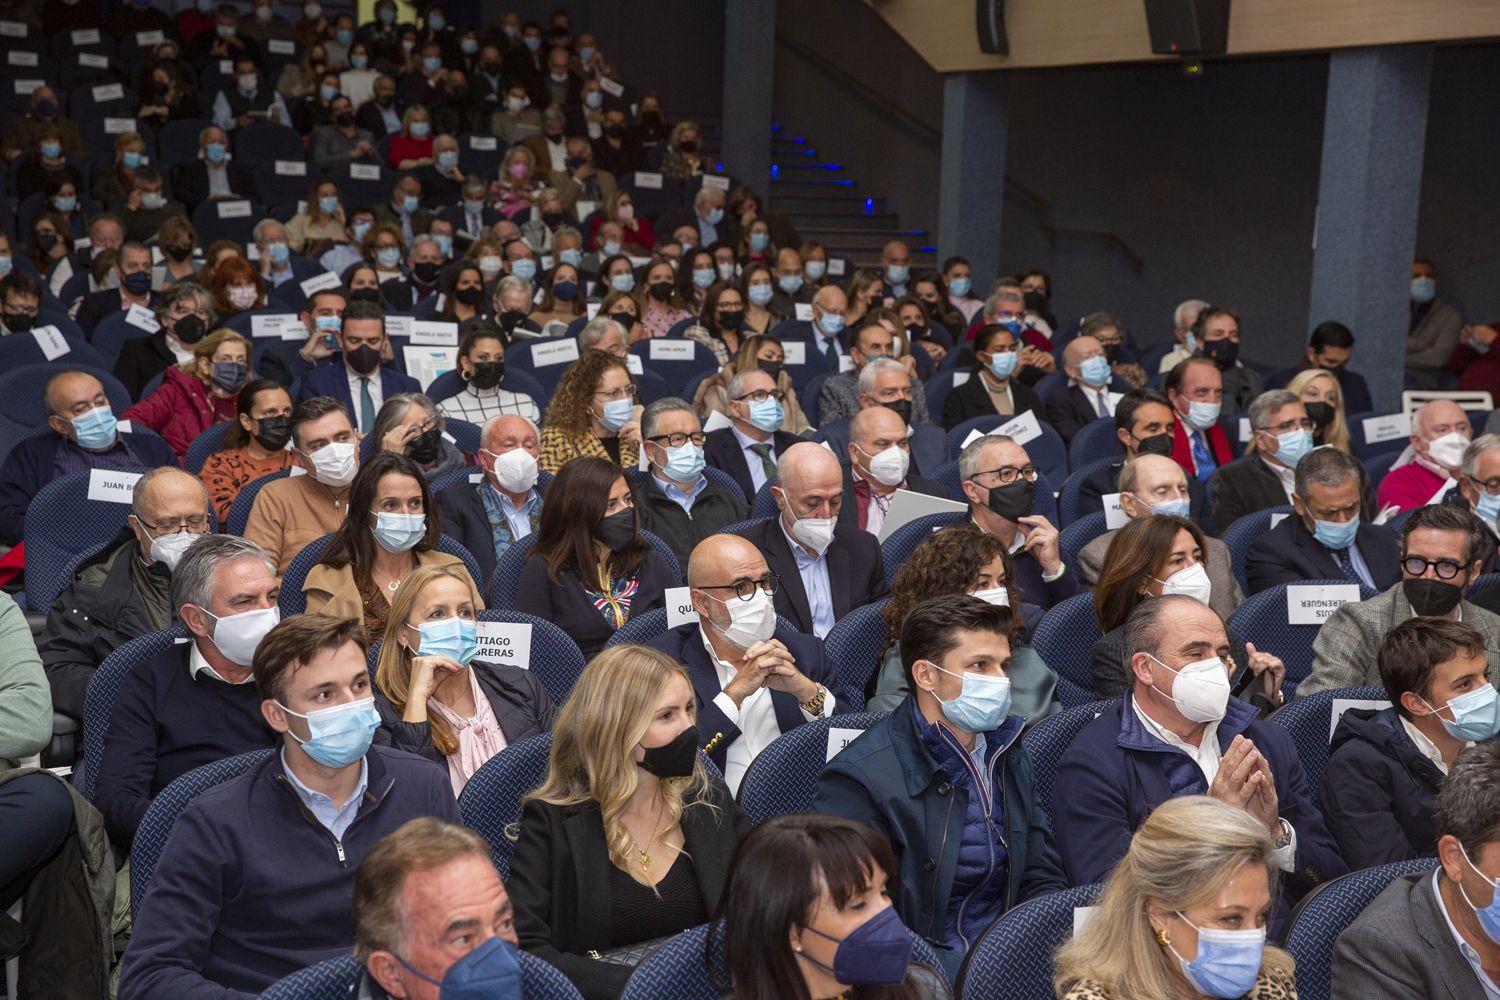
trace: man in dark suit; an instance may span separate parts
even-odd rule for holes
[[[850,439],[846,453],[850,463],[843,468],[844,495],[838,522],[840,528],[864,530],[878,539],[886,515],[897,491],[906,490],[946,499],[952,499],[943,487],[910,471],[910,448],[905,421],[894,411],[884,406],[864,408],[850,423]]]
[[[781,587],[762,553],[746,539],[722,533],[705,538],[693,550],[687,564],[687,580],[698,623],[680,626],[648,642],[686,667],[697,697],[700,739],[735,793],[750,762],[770,741],[804,723],[830,717],[848,708],[837,686],[834,664],[825,657],[822,643],[811,636],[778,628],[772,593]]]
[[[1272,390],[1261,395],[1250,405],[1249,414],[1255,451],[1220,468],[1209,483],[1212,497],[1211,516],[1221,532],[1240,517],[1269,507],[1289,505],[1295,488],[1294,478],[1296,465],[1313,447],[1311,433],[1313,426],[1300,399],[1284,390]]]
[[[466,178],[462,187],[460,202],[442,209],[436,216],[437,220],[447,221],[454,227],[455,245],[460,250],[465,249],[476,240],[487,236],[493,226],[503,218],[499,211],[489,206],[487,196],[487,185],[483,178],[471,174]]]
[[[744,536],[758,548],[781,581],[774,598],[776,612],[792,621],[800,632],[824,638],[837,619],[856,608],[884,597],[888,592],[880,550],[873,536],[863,531],[838,530],[837,521],[843,498],[842,471],[838,461],[825,447],[803,441],[789,448],[779,459],[773,496],[780,512],[778,518],[744,531]]]
[[[1277,370],[1264,379],[1266,389],[1283,388],[1300,372],[1309,369],[1322,369],[1331,373],[1338,383],[1345,413],[1350,415],[1370,412],[1374,409],[1367,383],[1361,375],[1349,369],[1355,341],[1353,333],[1344,325],[1335,321],[1325,321],[1312,330],[1301,365]]]
[[[93,292],[85,297],[76,318],[78,324],[88,339],[92,339],[94,329],[106,318],[137,304],[150,311],[154,302],[151,288],[151,251],[141,243],[131,241],[121,246],[117,256],[116,269],[120,287]]]
[[[1170,401],[1155,389],[1139,388],[1126,393],[1116,405],[1114,417],[1117,437],[1126,450],[1123,460],[1102,465],[1084,477],[1079,486],[1079,516],[1104,511],[1103,499],[1105,495],[1119,492],[1119,478],[1125,462],[1143,454],[1171,456],[1176,428]],[[1204,484],[1189,475],[1187,482],[1190,503],[1189,516],[1201,523],[1208,513]]]
[[[190,214],[201,204],[211,199],[243,200],[256,200],[256,188],[253,171],[249,168],[233,162],[229,159],[227,135],[219,127],[210,125],[199,134],[200,154],[197,159],[177,167],[172,178],[172,191]]]
[[[1084,425],[1096,419],[1112,417],[1115,403],[1111,399],[1112,372],[1101,343],[1092,336],[1079,336],[1070,341],[1063,352],[1063,367],[1069,378],[1069,385],[1065,390],[1054,395],[1046,402],[1047,421],[1056,429],[1065,442],[1069,442]]]
[[[1012,553],[1014,576],[1010,584],[1013,594],[1018,588],[1023,600],[1046,609],[1079,592],[1079,583],[1060,558],[1059,532],[1044,516],[1031,514],[1037,472],[1024,448],[1006,435],[988,435],[969,444],[960,455],[959,468],[965,499],[969,500],[971,520],[976,528],[1001,540]]]
[[[1384,592],[1401,580],[1399,545],[1389,529],[1362,523],[1360,465],[1351,455],[1334,448],[1318,448],[1309,453],[1296,465],[1292,501],[1296,512],[1253,543],[1246,556],[1245,569],[1251,594],[1281,583],[1293,583],[1310,579],[1343,579]]]
[[[1191,478],[1204,482],[1221,466],[1233,461],[1234,455],[1224,430],[1218,423],[1223,395],[1222,375],[1213,361],[1200,357],[1192,357],[1179,362],[1168,374],[1164,382],[1164,388],[1175,416],[1172,456]]]
[[[706,437],[704,451],[706,463],[732,476],[747,498],[753,499],[765,482],[774,478],[778,457],[801,439],[780,429],[783,417],[780,394],[772,377],[761,369],[749,369],[733,376],[727,386],[727,413],[733,426],[709,432]]]
[[[363,434],[371,433],[379,407],[385,399],[398,393],[421,392],[421,386],[417,381],[391,365],[380,365],[381,354],[388,342],[382,309],[374,303],[357,300],[346,307],[337,340],[341,353],[337,362],[316,367],[301,378],[296,403],[324,395],[339,401],[356,420],[358,429]]]
[[[390,223],[402,231],[403,241],[409,248],[417,236],[427,232],[430,224],[431,213],[422,204],[423,186],[415,176],[409,174],[401,177],[395,183],[390,201],[375,206],[373,210],[377,222]]]
[[[134,400],[140,400],[145,385],[168,367],[179,363],[178,353],[188,351],[212,329],[217,319],[211,297],[205,289],[193,282],[182,282],[168,287],[155,297],[153,308],[159,327],[156,332],[144,337],[133,337],[123,342],[113,372]]]
[[[386,136],[399,134],[404,107],[397,99],[397,83],[393,77],[382,75],[373,84],[373,97],[359,106],[356,112],[356,126],[367,131],[377,142]]]
[[[997,324],[988,324],[977,330],[973,343],[976,363],[967,378],[959,385],[957,381],[944,400],[942,415],[943,430],[951,430],[968,420],[991,415],[1018,415],[1032,411],[1045,420],[1042,401],[1032,389],[1013,376],[1018,368],[1019,351],[1024,346],[1010,328]],[[1003,399],[1009,404],[1009,413],[1001,414],[996,402]]]
[[[1500,798],[1492,793],[1500,779],[1500,743],[1484,741],[1463,752],[1441,783],[1436,797],[1435,814],[1439,871],[1425,871],[1395,879],[1338,938],[1333,947],[1331,1000],[1363,1000],[1368,997],[1433,998],[1482,998],[1496,994],[1486,970],[1500,965],[1500,945],[1491,938],[1484,917],[1495,892],[1494,883],[1500,876]]]
[[[437,240],[432,236],[418,235],[410,244],[408,256],[408,276],[389,279],[381,283],[380,289],[381,297],[388,307],[399,313],[409,313],[419,302],[437,293],[442,263],[442,252]]]
[[[482,449],[475,458],[484,472],[483,482],[452,487],[435,494],[444,533],[458,540],[475,556],[482,578],[475,581],[487,601],[497,562],[514,544],[537,532],[543,499],[537,485],[538,429],[529,419],[512,413],[492,419],[483,429]]]

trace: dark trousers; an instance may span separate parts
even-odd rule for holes
[[[14,779],[0,786],[0,829],[6,832],[0,839],[0,914],[22,896],[32,879],[60,850],[73,829],[74,814],[72,801],[64,784],[52,775],[37,773]]]

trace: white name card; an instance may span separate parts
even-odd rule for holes
[[[99,44],[101,40],[99,29],[83,29],[72,31],[70,35],[73,45],[84,45]]]
[[[1034,411],[1027,411],[1002,425],[990,434],[1009,436],[1018,444],[1023,446],[1028,442],[1042,435],[1042,431],[1037,417]]]
[[[28,95],[38,89],[46,85],[46,81],[41,79],[18,79],[14,81],[14,93]]]
[[[91,88],[91,93],[95,102],[101,102],[119,100],[124,97],[123,85],[119,84],[107,84]]]
[[[252,214],[252,206],[249,200],[236,200],[234,201],[221,201],[217,203],[218,217],[222,220],[236,218],[249,218]]]
[[[78,60],[78,64],[83,67],[102,69],[107,69],[109,64],[108,57],[101,55],[84,53],[79,55]]]
[[[351,164],[349,174],[351,178],[355,180],[378,181],[380,178],[380,169],[377,165],[365,164]]]
[[[846,272],[846,263],[844,259],[836,258],[827,260],[827,272],[830,276],[839,277],[843,276]]]
[[[297,314],[289,313],[279,314],[255,315],[251,317],[252,338],[267,338],[286,339],[283,332],[287,326],[295,326],[301,330],[301,324]]]
[[[1282,521],[1286,519],[1289,515],[1285,513],[1274,513],[1270,515],[1269,526],[1272,529],[1276,528]]]
[[[307,176],[307,164],[302,161],[294,161],[276,160],[274,168],[275,174],[281,176]]]
[[[281,340],[286,341],[292,341],[303,342],[308,338],[309,332],[299,317],[296,322],[284,324],[281,329]]]
[[[1093,918],[1097,911],[1097,907],[1092,906],[1074,907],[1073,924],[1073,933],[1075,937],[1084,929]]]
[[[811,303],[796,303],[794,307],[795,320],[809,322],[813,321],[813,313]]]
[[[1110,493],[1102,496],[1102,500],[1106,517],[1106,527],[1111,530],[1123,527],[1131,518],[1124,512],[1121,503],[1121,493]]]
[[[851,743],[866,731],[862,729],[837,727],[830,727],[828,732],[825,762],[830,761],[846,748]]]
[[[414,321],[412,317],[408,316],[387,315],[385,325],[387,334],[392,337],[410,338]]]
[[[8,65],[35,67],[39,65],[39,53],[14,50],[7,53],[7,61]]]
[[[50,361],[69,353],[71,349],[66,339],[55,326],[49,325],[33,329],[32,334],[47,361]]]
[[[414,345],[429,346],[449,346],[456,347],[458,343],[458,324],[454,322],[436,321],[414,321],[409,342]]]
[[[104,130],[106,134],[116,135],[136,131],[136,122],[133,118],[116,117],[106,117],[104,121]]]
[[[728,192],[730,187],[730,179],[724,176],[705,174],[702,178],[702,187],[707,188],[713,188]]]
[[[581,200],[575,201],[574,216],[580,220],[585,220],[592,216],[598,209],[599,202],[591,200]]]
[[[601,77],[598,82],[601,90],[610,95],[617,98],[622,97],[624,93],[624,86],[617,82],[606,77]]]
[[[23,38],[27,37],[28,27],[25,23],[7,20],[0,20],[0,36],[9,37]]]
[[[117,420],[117,431],[120,433],[132,433],[133,429],[132,422],[128,420]]]
[[[282,39],[269,39],[266,44],[267,51],[272,54],[294,56],[296,53],[296,44],[294,41]]]
[[[1381,710],[1391,707],[1391,703],[1387,700],[1373,699],[1333,699],[1331,705],[1329,731],[1329,740],[1330,744],[1338,724],[1344,713],[1351,709],[1372,709]]]
[[[673,339],[658,338],[650,340],[648,349],[650,359],[654,361],[677,360],[692,361],[694,357],[694,342],[684,339]]]
[[[230,77],[234,76],[234,61],[225,59],[219,61],[219,71],[222,76]]]
[[[342,282],[337,273],[331,272],[325,272],[301,282],[300,286],[304,294],[309,297],[320,291],[342,287]]]
[[[723,411],[715,410],[710,412],[707,418],[702,425],[704,433],[710,433],[717,430],[728,428],[733,426],[732,421]]]
[[[142,47],[159,45],[164,43],[165,39],[164,34],[161,30],[136,32],[135,39],[137,45]]]
[[[665,589],[664,600],[667,616],[667,629],[674,629],[685,624],[699,622],[699,616],[692,606],[690,587],[674,587]]]
[[[591,321],[596,318],[603,302],[595,301],[591,301],[586,304],[586,313],[587,319]],[[591,285],[594,283],[588,283]]]
[[[647,189],[660,190],[663,185],[663,174],[655,172],[638,172],[634,174],[635,187],[642,189]]]
[[[470,140],[470,149],[478,151],[497,151],[498,147],[497,138],[493,136],[487,136],[471,135]]]
[[[1238,430],[1239,438],[1242,443],[1246,443],[1251,440],[1253,433],[1248,417],[1242,417],[1239,419]]]
[[[853,372],[856,367],[852,356],[845,354],[839,356],[839,373]]]
[[[571,363],[579,359],[579,350],[577,341],[572,338],[566,338],[555,343],[543,345],[539,343],[534,343],[532,349],[532,359],[533,367],[544,367]]]
[[[101,501],[127,504],[131,503],[133,491],[136,481],[145,473],[95,468],[90,470],[89,485],[87,499],[93,501]]]
[[[525,623],[490,622],[479,621],[476,625],[479,658],[494,662],[507,664],[529,670],[530,649],[532,640],[532,625]]]
[[[160,325],[153,311],[138,304],[132,304],[126,314],[125,322],[129,325],[150,333],[156,333]]]
[[[969,380],[971,373],[966,371],[958,371],[953,374],[952,388],[955,389],[963,385]]]
[[[1412,432],[1411,427],[1411,415],[1406,413],[1399,413],[1365,418],[1362,422],[1366,443],[1371,444],[1387,441],[1408,438]]]
[[[1360,598],[1359,587],[1355,584],[1339,584],[1335,585],[1289,585],[1286,591],[1288,625],[1320,625],[1329,618],[1336,609],[1346,603],[1358,602]]]
[[[784,341],[782,344],[784,365],[804,365],[806,361],[806,342]]]
[[[644,371],[642,360],[639,355],[629,354],[625,358],[628,371],[633,375],[642,375]]]

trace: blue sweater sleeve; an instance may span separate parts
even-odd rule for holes
[[[42,468],[43,456],[49,459],[56,449],[44,447],[44,442],[27,440],[11,450],[0,469],[0,544],[17,545],[23,540],[27,509],[32,499],[48,479]]]

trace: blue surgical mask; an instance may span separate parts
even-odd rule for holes
[[[402,209],[407,215],[415,213],[419,207],[419,200],[417,196],[408,194],[403,197],[402,202]]]
[[[353,33],[352,29],[342,28],[336,30],[335,36],[338,44],[347,48],[353,42]]]
[[[1018,364],[1019,354],[1015,351],[994,352],[988,367],[990,371],[997,379],[1004,380],[1009,379],[1013,374]]]
[[[1469,898],[1460,880],[1458,885],[1466,903],[1474,910],[1484,933],[1494,944],[1500,944],[1500,888],[1496,888],[1490,904],[1482,909],[1476,906]],[[1496,883],[1477,868],[1467,854],[1467,850],[1460,842],[1460,847],[1468,864],[1476,873],[1493,887]]]
[[[609,400],[604,403],[599,421],[612,432],[617,432],[631,420],[633,415],[633,400],[629,398],[615,400]]]
[[[801,275],[791,275],[789,276],[780,276],[778,284],[782,291],[789,295],[794,295],[802,288],[804,280]]]
[[[354,223],[350,229],[356,242],[362,242],[365,238],[372,226],[370,221],[363,220]]]
[[[749,249],[753,252],[761,252],[765,250],[769,244],[769,233],[757,231],[750,234],[748,241]]]
[[[599,109],[602,105],[602,92],[597,90],[591,90],[584,95],[584,102],[586,106],[593,110]]]
[[[478,50],[478,43],[476,39],[466,37],[460,40],[460,48],[463,54],[468,55],[474,55]]]
[[[1345,550],[1354,542],[1360,525],[1360,516],[1356,514],[1347,522],[1331,522],[1314,519],[1314,536],[1318,542],[1330,549]]]
[[[835,336],[843,330],[845,323],[845,316],[829,313],[822,313],[818,318],[818,324],[824,333],[829,336]]]
[[[580,267],[582,262],[582,252],[577,249],[570,248],[558,252],[557,256],[560,262],[568,264],[576,268]]]
[[[373,533],[378,543],[387,551],[394,554],[408,551],[426,536],[427,522],[424,514],[410,514],[390,512],[377,512]]]
[[[1266,932],[1264,928],[1233,931],[1214,928],[1198,928],[1179,912],[1178,916],[1198,932],[1198,950],[1194,961],[1188,962],[1169,944],[1174,956],[1178,957],[1183,974],[1192,985],[1207,996],[1227,1000],[1242,997],[1254,987],[1261,968]]]
[[[717,276],[715,269],[711,268],[697,268],[692,271],[692,280],[695,287],[702,289],[706,289],[712,286]]]
[[[315,710],[306,714],[294,712],[278,701],[278,705],[286,714],[307,720],[310,737],[304,741],[292,734],[306,754],[324,767],[339,768],[348,766],[363,758],[370,746],[374,734],[380,723],[380,717],[374,706],[373,697]]]
[[[1097,355],[1086,360],[1080,367],[1080,376],[1083,383],[1092,387],[1102,387],[1108,385],[1112,374],[1108,360],[1103,355]]]
[[[91,409],[71,419],[77,442],[84,449],[96,451],[104,450],[115,443],[117,436],[117,420],[110,407],[106,405]]]
[[[439,247],[440,252],[445,259],[452,257],[453,249],[453,240],[452,236],[445,234],[438,234],[433,236]]]
[[[441,58],[436,56],[431,56],[423,58],[423,68],[425,72],[429,74],[436,73],[441,67]],[[415,135],[415,127],[413,131]]]
[[[523,995],[523,979],[516,948],[500,937],[492,937],[452,964],[441,981],[433,979],[410,966],[405,960],[397,956],[403,967],[421,980],[440,987],[440,1000],[488,1000],[499,997],[519,997]]]
[[[52,199],[54,207],[58,212],[66,214],[74,211],[77,206],[77,200],[76,196],[57,196]]]
[[[887,281],[893,285],[902,285],[907,281],[909,274],[909,267],[906,265],[891,265],[886,268],[885,274]]]
[[[1480,493],[1475,508],[1475,514],[1488,525],[1495,526],[1500,515],[1500,494]]]
[[[776,399],[768,398],[762,401],[750,401],[748,408],[748,421],[751,425],[764,432],[774,432],[780,428],[784,419],[784,411],[782,406]]]
[[[774,295],[774,289],[768,284],[757,284],[750,286],[747,293],[749,301],[757,307],[764,307],[770,302]]]
[[[539,51],[542,39],[538,36],[530,35],[523,36],[523,43],[527,50],[533,53]]]
[[[210,142],[205,145],[205,156],[208,161],[216,164],[224,162],[227,157],[227,147],[221,143]]]
[[[536,276],[536,262],[530,258],[521,258],[512,262],[511,267],[511,273],[515,276],[530,281]]]
[[[1188,518],[1190,513],[1190,499],[1178,498],[1158,502],[1149,506],[1154,515],[1168,515],[1183,518]]]
[[[336,196],[332,197],[327,196],[319,198],[319,208],[322,213],[326,215],[334,215],[337,211],[339,207],[339,201]]]
[[[455,617],[422,623],[416,629],[420,636],[419,644],[414,651],[417,655],[440,655],[464,665],[468,664],[478,655],[477,626],[474,620]]]
[[[663,449],[667,459],[662,471],[666,478],[679,482],[696,482],[701,475],[705,464],[703,448],[690,442],[679,447]]]
[[[382,8],[377,12],[378,18],[383,24],[389,25],[394,23],[396,16],[396,10],[392,7],[390,8]]]
[[[445,150],[437,154],[437,162],[439,166],[445,169],[450,169],[457,166],[459,162],[459,155],[457,151],[449,150]]]
[[[804,263],[804,268],[806,279],[815,282],[823,278],[827,266],[825,261],[819,260],[809,260]]]
[[[707,222],[711,225],[717,226],[723,219],[725,210],[721,207],[716,207],[711,210],[707,217]]]
[[[11,256],[8,255],[4,256],[0,256],[0,279],[10,274],[13,268],[13,261]]]
[[[1214,426],[1219,418],[1222,404],[1199,401],[1194,401],[1190,403],[1188,414],[1185,417],[1186,422],[1197,431],[1205,431]]]
[[[628,293],[634,289],[635,283],[633,275],[627,272],[612,276],[610,280],[610,286],[613,291]]]
[[[412,137],[419,138],[426,138],[430,133],[431,129],[430,122],[419,120],[411,122],[410,127],[410,133]]]
[[[581,46],[578,51],[578,57],[580,61],[585,64],[592,60],[596,52],[595,46]]]
[[[399,265],[400,259],[400,249],[397,247],[383,247],[377,250],[377,261],[382,268],[389,270],[395,269]]]
[[[320,86],[319,94],[323,102],[328,103],[332,102],[338,95],[339,93],[338,87],[324,84]]]
[[[618,241],[605,241],[601,248],[601,252],[605,258],[616,256],[621,252],[622,246]]]
[[[272,263],[278,266],[286,264],[289,259],[290,251],[288,243],[274,242],[267,245],[267,254]]]
[[[968,295],[972,287],[972,279],[969,277],[959,277],[951,280],[948,285],[950,294],[961,298]]]
[[[960,730],[970,733],[987,733],[999,728],[1009,713],[1011,702],[1011,683],[1009,678],[986,675],[971,671],[955,673],[928,661],[937,670],[950,676],[961,677],[962,687],[958,696],[948,701],[939,700],[944,716]]]
[[[314,321],[314,330],[336,333],[341,332],[341,318],[338,316],[317,316]]]
[[[1278,448],[1275,458],[1286,466],[1294,468],[1300,461],[1314,446],[1311,433],[1302,427],[1276,436]]]
[[[142,155],[139,151],[127,151],[122,154],[122,164],[127,170],[134,171],[141,165]]]
[[[1411,288],[1410,295],[1413,300],[1420,303],[1431,302],[1435,296],[1435,279],[1428,277],[1416,277],[1411,280]]]
[[[57,141],[48,141],[40,143],[40,151],[43,156],[49,158],[58,158],[61,154],[61,144]]]
[[[352,68],[358,70],[366,69],[368,65],[368,57],[364,52],[350,55],[350,63]]]
[[[1454,722],[1439,716],[1439,720],[1450,735],[1459,740],[1479,742],[1490,739],[1500,732],[1500,693],[1487,681],[1473,690],[1450,700],[1445,707],[1452,710]],[[1435,714],[1442,710],[1422,701]]]

